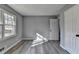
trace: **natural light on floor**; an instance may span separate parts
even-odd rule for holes
[[[44,44],[42,43],[49,41],[47,39],[38,33],[36,33],[36,39],[34,41],[33,40],[32,47],[40,44]]]

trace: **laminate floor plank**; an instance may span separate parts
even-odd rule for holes
[[[34,46],[32,46],[32,41],[26,41],[19,49],[14,52],[14,54],[70,54],[68,52],[60,47],[60,45],[59,41],[55,41],[51,40],[52,41],[45,42],[45,43]]]

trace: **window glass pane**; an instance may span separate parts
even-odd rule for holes
[[[8,16],[5,12],[4,14],[4,18],[5,24],[8,24],[8,17],[6,16]]]
[[[11,24],[12,26],[12,20],[10,15],[8,15],[8,24]]]
[[[12,35],[15,34],[16,34],[16,27],[14,25],[12,28]]]
[[[4,36],[6,37],[11,35],[15,35],[16,33],[16,31],[15,26],[9,25],[5,25],[5,32]]]
[[[0,24],[0,40],[2,37],[2,26]]]
[[[0,24],[2,24],[2,22],[3,22],[1,18],[2,18],[1,15],[1,9],[0,12]]]
[[[15,16],[12,16],[12,21],[13,25],[17,25],[16,24]]]
[[[12,26],[8,25],[5,25],[5,29],[4,34],[5,38],[7,36],[10,36],[12,31]]]

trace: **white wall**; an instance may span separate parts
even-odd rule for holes
[[[71,45],[70,47],[71,43],[71,41],[74,42],[70,39],[72,38],[68,39],[70,37],[69,33],[72,32],[72,25],[71,27],[72,20],[68,19],[70,18],[70,16],[65,19],[65,17],[64,12],[70,8],[74,6],[75,5],[68,5],[63,8],[62,9],[59,16],[60,22],[60,46],[65,49],[69,52],[71,53]],[[69,14],[73,15],[70,13],[66,15],[71,15]],[[69,30],[70,28],[70,32]],[[66,19],[67,19],[67,20],[66,21]],[[70,26],[70,27],[69,28],[69,26]]]
[[[59,20],[60,28],[60,43],[63,47],[64,45],[64,29],[65,31],[64,26],[64,13],[61,13],[59,18],[60,22]]]
[[[64,38],[65,31],[64,33],[65,29],[64,24],[65,24],[64,19],[64,11],[65,11],[75,5],[73,4],[69,5],[67,5],[63,7],[60,11],[59,16],[59,18],[60,22],[59,20],[60,24],[59,22],[60,26],[60,45],[64,46],[65,36]]]
[[[50,29],[50,22],[49,18],[53,18],[54,17],[44,16],[26,16],[28,17],[24,17],[23,26],[23,38],[33,38],[34,40],[35,36],[35,33],[39,33],[40,34],[46,38],[49,39],[50,31],[49,33]]]
[[[76,34],[79,34],[79,12],[76,11],[79,11],[79,5],[76,5],[66,11],[64,13],[65,19],[64,17],[65,25],[65,47],[70,50],[71,53],[79,53],[79,37],[76,37]]]
[[[10,38],[2,41],[0,41],[0,49],[2,47],[6,47],[6,50],[8,48],[16,42],[21,39],[22,33],[22,16],[12,9],[8,6],[6,5],[1,5],[0,3],[0,8],[2,8],[10,12],[14,13],[17,17],[17,28],[16,26],[17,30],[17,36],[13,37]]]

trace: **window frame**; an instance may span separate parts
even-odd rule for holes
[[[4,40],[8,39],[17,35],[17,26],[16,28],[17,24],[17,16],[11,12],[8,11],[1,8],[0,7],[1,15],[1,19],[3,20],[2,24],[1,23],[0,26],[1,24],[2,26],[2,38],[0,40]],[[5,13],[9,15],[14,16],[15,23],[16,24],[12,26],[15,26],[15,31],[14,29],[15,33],[15,34],[5,37],[5,27],[6,23],[5,25],[5,21],[4,17],[5,19],[4,14]]]

